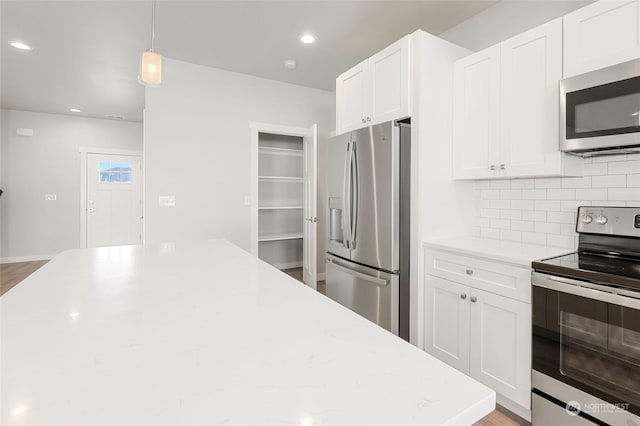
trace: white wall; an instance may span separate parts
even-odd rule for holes
[[[326,139],[335,126],[335,93],[302,87],[169,59],[165,59],[163,69],[163,87],[146,89],[145,136],[146,199],[146,243],[153,242],[211,238],[225,238],[245,249],[250,251],[250,208],[244,205],[244,196],[250,194],[251,138],[249,123],[253,121],[295,127],[309,127],[314,123],[318,123],[318,211],[320,221],[318,231],[318,271],[324,272],[325,234],[325,181]],[[158,195],[176,195],[176,207],[158,207]]]
[[[79,146],[141,150],[142,146],[142,123],[136,123],[10,110],[1,110],[0,142],[2,154],[0,176],[4,193],[0,199],[1,217],[1,254],[4,259],[56,254],[64,250],[79,247],[80,160]],[[34,137],[16,136],[16,128],[28,128],[34,131]],[[57,194],[57,201],[45,201],[45,194]]]
[[[439,37],[474,51],[478,51],[507,39],[518,34],[554,19],[593,2],[595,0],[549,0],[501,1],[457,25],[440,34]]]
[[[478,208],[472,235],[490,238],[559,247],[574,248],[577,244],[577,235],[575,229],[578,206],[619,206],[640,207],[640,153],[627,155],[605,156],[585,160],[584,176],[576,178],[548,178],[480,181],[476,182],[476,199]]]

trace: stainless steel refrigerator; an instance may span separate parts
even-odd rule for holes
[[[409,336],[409,248],[410,226],[410,127],[408,123],[388,122],[347,133],[330,139],[328,146],[328,198],[329,218],[326,266],[326,295],[368,319],[407,340]]]

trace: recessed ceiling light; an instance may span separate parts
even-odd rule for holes
[[[17,41],[13,41],[8,43],[13,47],[17,49],[24,50],[32,50],[32,47],[22,42]]]
[[[310,34],[306,34],[301,36],[300,40],[302,43],[309,44],[313,43],[316,41],[316,37],[314,35]]]
[[[70,108],[69,111],[71,112],[78,113],[83,112],[79,109],[75,108]]]
[[[297,64],[295,60],[289,59],[284,62],[284,66],[288,69],[295,69],[297,66]]]

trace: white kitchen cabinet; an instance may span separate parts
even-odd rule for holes
[[[354,67],[339,76],[336,80],[336,134],[340,134],[359,128],[409,116],[409,36],[406,36]]]
[[[454,119],[454,179],[510,178],[521,177],[568,176],[581,175],[581,161],[559,151],[559,108],[558,83],[562,76],[562,19],[557,19],[487,49],[460,60],[455,64]]]
[[[530,409],[531,339],[531,304],[521,302],[481,290],[471,288],[469,300],[471,305],[470,314],[470,345],[472,356],[470,356],[470,376],[491,388],[501,395],[526,408]]]
[[[640,0],[612,1],[608,0],[593,3],[564,16],[564,78],[569,77],[613,65],[640,57]]]
[[[499,80],[500,52],[499,46],[493,46],[459,60],[454,64],[454,116],[453,139],[453,176],[458,179],[479,178],[490,178],[495,176],[495,168],[497,163],[499,130]]]
[[[470,306],[468,302],[470,289],[466,286],[440,278],[429,276],[426,282],[426,287],[428,306],[427,313],[428,317],[426,331],[426,351],[464,373],[469,374],[469,358],[470,354],[469,347],[469,312]]]
[[[524,418],[530,415],[531,367],[531,336],[530,269],[465,255],[437,250],[427,250],[425,261],[425,350],[437,358],[495,390],[498,394],[498,401]]]

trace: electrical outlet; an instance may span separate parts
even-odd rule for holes
[[[164,207],[175,207],[176,203],[175,196],[171,195],[169,196],[159,196],[159,206]]]
[[[56,201],[57,199],[57,195],[55,194],[45,194],[45,200],[48,201]]]

